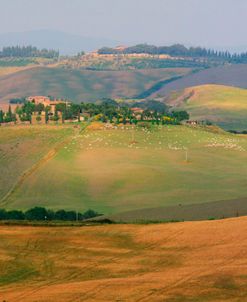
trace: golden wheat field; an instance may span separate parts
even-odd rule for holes
[[[149,225],[121,225],[91,226],[79,228],[19,227],[0,226],[0,301],[15,302],[51,302],[108,301],[164,301],[168,302],[221,301],[235,301],[241,302],[247,300],[247,217],[226,220]]]

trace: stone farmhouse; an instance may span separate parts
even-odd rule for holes
[[[64,103],[69,104],[69,102],[68,101],[58,100],[52,100],[48,97],[44,96],[31,96],[27,98],[27,101],[31,102],[37,105],[39,104],[43,104],[45,108],[46,107],[49,106],[51,109],[51,113],[54,114],[55,112],[56,105],[59,104]]]

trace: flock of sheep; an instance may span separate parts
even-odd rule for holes
[[[74,136],[72,141],[69,145],[64,147],[69,152],[75,150],[75,148],[79,148],[82,150],[91,150],[97,147],[104,147],[108,148],[115,147],[134,149],[147,149],[151,148],[157,150],[167,149],[172,151],[187,150],[194,147],[211,148],[218,148],[243,152],[247,151],[246,150],[242,143],[244,143],[243,139],[237,137],[230,137],[227,135],[210,132],[200,131],[197,129],[185,127],[175,127],[171,126],[163,127],[157,127],[156,132],[146,128],[137,128],[129,126],[130,127],[117,127],[109,130],[89,131],[81,135]]]

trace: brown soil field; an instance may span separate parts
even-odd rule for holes
[[[229,86],[233,86],[246,89],[247,87],[246,83],[247,75],[247,64],[234,64],[232,65],[228,65],[210,68],[196,73],[187,75],[182,78],[169,83],[165,85],[159,90],[153,93],[150,97],[151,98],[166,96],[168,96],[171,92],[183,90],[183,89],[196,86],[210,84],[222,85]]]
[[[92,226],[79,228],[17,227],[0,226],[0,301],[15,302],[50,302],[109,301],[155,301],[178,302],[229,301],[240,302],[247,301],[247,217],[226,220],[149,225],[120,225]]]
[[[52,67],[35,67],[5,75],[0,76],[0,104],[6,104],[11,98],[25,97],[31,95],[50,95],[59,98],[67,98],[74,102],[89,101],[95,101],[104,97],[119,98],[131,98],[149,89],[158,82],[170,79],[176,76],[182,76],[191,72],[191,68],[177,68],[159,69],[137,70],[115,71],[101,71],[79,70],[74,70]]]
[[[158,221],[162,222],[181,221],[190,221],[209,220],[229,218],[243,216],[247,216],[247,198],[239,199],[211,202],[187,205],[179,204],[175,206],[153,208],[147,209],[142,209],[133,211],[129,211],[108,216],[103,216],[94,220],[98,221],[108,219],[115,222],[133,223],[134,222],[150,222]]]

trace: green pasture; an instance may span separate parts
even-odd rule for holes
[[[191,88],[195,92],[194,96],[193,96],[179,107],[187,111],[191,114],[191,119],[202,120],[208,120],[213,122],[227,130],[247,130],[247,90],[234,87],[223,86],[217,85],[207,85]]]
[[[155,126],[150,130],[128,126],[109,130],[87,130],[81,133],[74,134],[52,159],[43,164],[21,183],[6,200],[4,206],[9,209],[26,209],[37,205],[55,209],[76,209],[82,211],[90,208],[98,211],[107,214],[146,208],[151,208],[182,204],[203,203],[212,201],[233,199],[247,196],[246,185],[247,166],[245,165],[247,157],[247,139],[243,136],[235,136],[213,128],[195,128],[184,126]],[[61,132],[57,131],[61,138],[65,130],[61,128]],[[17,167],[20,160],[17,155],[15,160]]]
[[[20,126],[0,127],[0,194],[0,201],[24,174],[27,171],[58,143],[62,141],[68,136],[70,136],[73,131],[71,127],[43,126]]]

